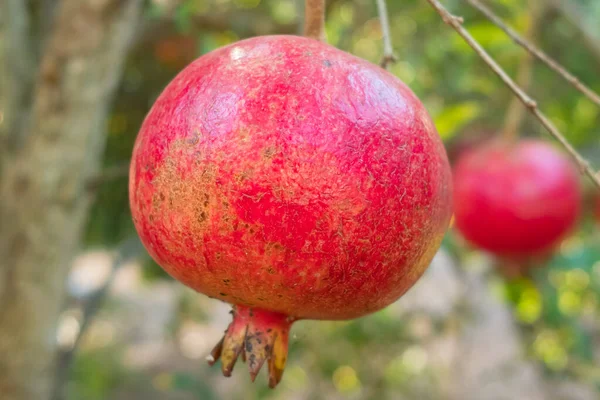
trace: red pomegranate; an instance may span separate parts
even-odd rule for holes
[[[577,220],[581,205],[581,194],[577,171],[569,160],[549,144],[541,141],[523,140],[513,145],[498,141],[489,142],[464,154],[459,160],[454,171],[454,208],[456,226],[466,239],[481,248],[497,255],[515,260],[545,254],[565,236]]]
[[[248,360],[252,380],[267,360],[271,388],[280,381],[286,360],[289,326],[298,319],[344,320],[359,317],[386,307],[408,290],[423,273],[440,244],[451,215],[451,174],[444,148],[423,105],[405,85],[387,71],[316,40],[292,36],[268,36],[245,40],[206,54],[184,69],[164,90],[145,119],[134,148],[131,166],[130,201],[135,226],[150,255],[174,278],[201,293],[233,304],[233,321],[210,357],[211,364],[221,357],[224,376],[229,376],[239,355]]]

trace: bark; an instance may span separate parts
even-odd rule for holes
[[[9,104],[3,125],[3,133],[11,139],[0,148],[0,268],[0,390],[2,400],[45,400],[50,396],[56,351],[55,336],[56,323],[64,296],[64,284],[70,260],[77,248],[90,200],[86,193],[86,179],[97,174],[104,147],[104,122],[142,5],[141,0],[63,0],[57,4],[56,16],[43,47],[38,68],[32,78],[27,76],[2,87],[3,104]],[[12,58],[20,56],[16,48],[8,46],[4,39],[4,60],[15,62]],[[17,103],[12,103],[14,90],[23,92]],[[8,74],[26,73],[15,66]],[[26,45],[22,50],[30,54],[32,49],[20,35]],[[5,21],[4,28],[19,21]],[[23,4],[23,0],[16,0],[13,5]],[[27,86],[28,78],[32,82],[30,91]]]
[[[11,145],[17,136],[15,132],[19,130],[26,118],[29,109],[27,105],[30,101],[30,96],[34,74],[33,70],[35,61],[31,39],[31,20],[27,8],[26,0],[6,0],[0,4],[0,12],[2,28],[0,66],[3,71],[0,89],[0,109],[2,113],[2,124],[0,124],[0,149]]]

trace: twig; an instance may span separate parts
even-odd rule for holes
[[[91,295],[83,306],[83,315],[81,321],[81,326],[79,334],[74,345],[68,352],[73,353],[76,349],[82,337],[92,320],[99,310],[110,288],[119,269],[128,262],[141,256],[145,250],[138,236],[134,236],[127,239],[117,248],[116,253],[111,266],[110,274],[104,285]]]
[[[382,33],[383,45],[383,56],[380,64],[383,69],[388,69],[390,65],[396,62],[397,60],[393,53],[393,49],[388,15],[386,3],[386,0],[377,0],[377,4],[378,10]]]
[[[305,18],[304,35],[324,42],[326,41],[325,26],[325,0],[305,0]]]
[[[144,253],[144,249],[138,237],[136,236],[125,240],[117,249],[115,257],[112,262],[110,275],[104,284],[96,292],[92,293],[82,307],[82,315],[79,332],[72,346],[59,354],[58,357],[56,375],[54,383],[54,391],[53,400],[59,400],[63,399],[63,392],[70,368],[82,338],[96,315],[101,308],[110,288],[119,269],[128,262],[139,257]]]
[[[564,136],[557,128],[539,109],[536,102],[515,83],[499,65],[470,34],[462,25],[463,21],[462,17],[458,17],[453,15],[447,10],[443,6],[438,0],[427,0],[442,18],[444,22],[452,27],[467,43],[476,53],[499,77],[513,92],[542,124],[548,131],[567,151],[572,157],[578,165],[582,173],[586,173],[600,190],[600,179],[591,167],[588,161],[583,158],[564,137]]]
[[[513,96],[508,108],[503,129],[503,135],[505,139],[510,142],[514,142],[518,136],[519,129],[526,113],[526,109],[518,98]],[[524,52],[521,57],[516,82],[524,90],[528,90],[532,78],[533,60],[533,55],[529,52]],[[525,36],[526,40],[534,41],[539,26],[539,22],[543,17],[545,10],[544,3],[536,1],[532,3],[530,11],[530,21]]]
[[[515,31],[504,23],[494,12],[478,0],[465,0],[470,4],[476,8],[492,22],[501,29],[515,42],[544,63],[563,78],[584,95],[591,101],[600,107],[600,95],[595,92],[584,84],[576,77],[564,68],[560,64],[534,45],[521,36]]]

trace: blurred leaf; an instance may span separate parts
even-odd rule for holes
[[[118,349],[103,348],[96,351],[89,351],[77,357],[71,373],[71,384],[69,388],[69,398],[91,400],[104,400],[112,397],[111,394],[117,387],[127,381],[129,377],[129,373],[123,366],[118,358]]]
[[[181,373],[173,373],[173,379],[172,384],[174,389],[193,393],[198,396],[199,399],[206,400],[215,400],[219,398],[217,395],[207,383],[200,379],[196,377],[189,374]]]
[[[490,22],[486,21],[471,23],[465,26],[476,40],[487,50],[501,49],[513,45],[512,41],[505,33]],[[467,52],[471,53],[473,51],[465,41],[460,37],[454,34],[453,39],[453,46],[461,51]]]
[[[449,139],[468,123],[475,119],[480,114],[480,106],[474,102],[465,102],[447,107],[439,114],[434,118],[437,129],[443,140]]]

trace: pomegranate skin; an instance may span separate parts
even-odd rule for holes
[[[454,168],[454,211],[456,227],[468,241],[483,249],[500,256],[513,259],[546,254],[566,235],[575,224],[580,213],[582,196],[577,171],[569,160],[552,146],[542,141],[524,140],[512,145],[497,141],[487,143],[464,154]]]
[[[204,55],[185,68],[164,90],[146,117],[135,144],[130,172],[130,202],[134,223],[149,253],[171,276],[199,292],[237,305],[292,316],[296,319],[351,319],[386,307],[407,291],[424,272],[441,242],[451,215],[451,174],[445,150],[423,105],[401,81],[381,68],[316,40],[292,36],[265,36],[241,41]]]

